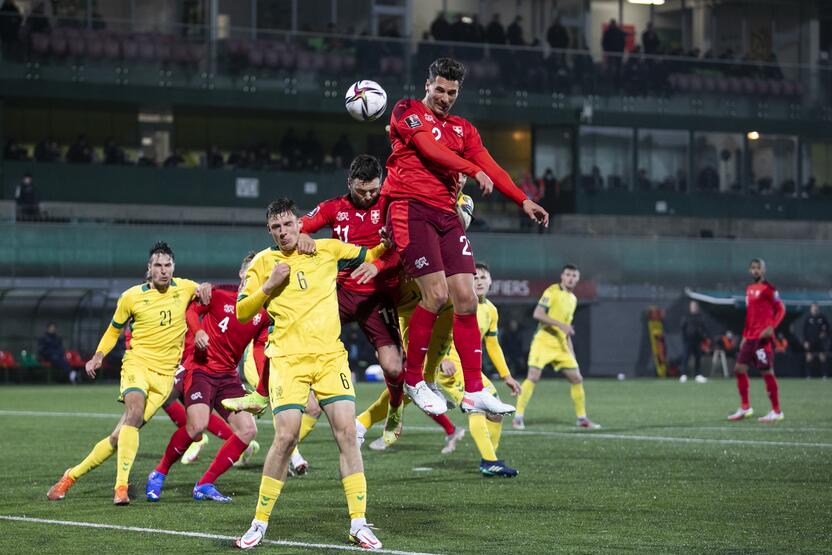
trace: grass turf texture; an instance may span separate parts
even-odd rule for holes
[[[591,379],[586,386],[590,416],[605,426],[598,432],[577,431],[565,381],[542,381],[526,414],[527,432],[513,432],[507,422],[498,454],[521,471],[517,479],[482,478],[477,470],[479,457],[469,435],[451,456],[440,455],[442,431],[413,407],[406,409],[404,434],[395,448],[379,454],[363,448],[369,491],[368,519],[375,524],[386,549],[439,553],[654,552],[818,553],[832,551],[832,400],[832,382],[781,380],[781,397],[786,420],[771,426],[755,421],[770,409],[761,379],[753,379],[751,393],[756,418],[733,424],[724,419],[739,404],[733,380],[717,380],[704,385],[648,380],[620,382]],[[274,433],[269,420],[259,420],[262,450],[248,469],[232,469],[218,480],[217,487],[235,500],[225,505],[191,500],[191,489],[221,444],[213,435],[196,464],[172,467],[160,503],[147,503],[143,494],[146,477],[160,457],[174,426],[162,411],[142,431],[139,453],[130,478],[139,497],[127,508],[111,505],[116,457],[78,481],[62,502],[47,502],[45,491],[115,425],[121,406],[115,403],[116,385],[0,388],[0,514],[238,536],[246,530],[253,515],[262,462]],[[289,479],[273,514],[267,539],[345,545],[348,525],[346,505],[337,470],[337,452],[328,427],[320,425],[300,448],[311,464],[310,475]],[[74,553],[223,552],[233,549],[228,541],[0,520],[0,552]],[[365,407],[380,390],[378,384],[359,384],[359,408]],[[257,549],[283,553],[332,552],[272,545]],[[113,415],[15,415],[13,411],[100,413]],[[458,425],[468,426],[465,418],[456,410],[451,416]],[[378,427],[368,433],[367,442],[381,435]]]

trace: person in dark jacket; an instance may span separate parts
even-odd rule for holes
[[[54,322],[50,322],[47,326],[45,334],[38,339],[38,355],[40,359],[52,365],[52,367],[59,369],[66,372],[70,382],[74,384],[78,382],[78,374],[76,370],[72,369],[66,359],[64,348],[62,344],[62,340],[57,333],[57,326]]]
[[[803,345],[805,353],[805,357],[804,374],[807,379],[811,377],[813,361],[817,361],[821,375],[826,379],[827,377],[827,367],[826,360],[827,342],[829,331],[829,323],[825,316],[821,313],[818,305],[814,302],[810,307],[810,313],[804,322],[803,331]]]
[[[698,302],[692,300],[689,305],[689,312],[682,318],[681,325],[681,332],[684,345],[684,356],[680,372],[680,382],[685,383],[688,377],[687,372],[690,358],[694,358],[695,383],[705,383],[708,381],[701,373],[702,342],[707,336],[704,320],[700,310]]]

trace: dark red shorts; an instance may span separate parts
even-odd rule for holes
[[[185,390],[184,403],[186,407],[196,404],[205,404],[214,408],[223,419],[227,420],[231,411],[222,407],[221,400],[243,396],[246,392],[237,373],[226,372],[222,373],[205,371],[200,369],[187,370],[185,382]]]
[[[405,269],[413,278],[443,270],[446,276],[464,273],[475,274],[475,269],[473,253],[459,217],[454,213],[445,212],[417,201],[407,200],[395,200],[390,203],[387,213],[386,227],[398,251]]]
[[[770,370],[773,366],[773,360],[772,343],[771,339],[766,339],[762,340],[756,339],[746,339],[741,347],[737,357],[737,363],[761,370]]]
[[[177,371],[174,376],[174,380],[173,393],[175,399],[182,399],[184,396],[185,385],[184,384],[187,371],[180,365]]]
[[[339,286],[338,291],[338,299],[341,323],[346,323],[354,321],[358,323],[368,340],[376,349],[389,345],[401,346],[401,339],[396,308],[397,300],[394,292],[384,291],[369,293],[358,293]]]

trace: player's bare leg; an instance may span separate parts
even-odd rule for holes
[[[319,403],[314,393],[310,391],[301,421],[297,444],[291,455],[288,470],[289,475],[294,476],[302,476],[309,470],[309,463],[304,459],[299,450],[299,446],[312,431],[318,423],[322,411]]]
[[[350,541],[368,549],[380,549],[382,545],[368,525],[366,519],[367,488],[360,449],[355,440],[355,406],[354,401],[335,401],[325,406],[324,410],[330,422],[331,428],[340,453],[340,472],[349,510],[351,521],[349,536]]]
[[[172,465],[178,460],[189,450],[195,439],[199,438],[207,428],[212,408],[205,404],[194,404],[186,408],[187,419],[185,425],[172,434],[163,456],[156,468],[148,476],[145,492],[148,501],[154,502],[160,499],[165,479]]]
[[[256,507],[255,516],[249,529],[242,537],[236,540],[236,546],[242,549],[251,549],[260,543],[265,535],[269,518],[286,479],[291,454],[297,444],[298,436],[301,424],[301,411],[297,409],[285,409],[274,415],[275,436],[266,457],[263,468],[263,473]]]
[[[512,428],[519,430],[525,430],[524,414],[533,394],[534,390],[542,375],[542,369],[534,366],[529,366],[526,379],[521,383],[521,393],[518,398],[515,415],[512,421]]]
[[[506,414],[514,412],[515,408],[501,401],[483,390],[482,373],[482,343],[476,314],[478,301],[474,288],[474,274],[458,273],[446,278],[450,298],[454,308],[453,341],[461,362],[465,388],[465,392],[460,406],[464,412],[477,410],[493,414]]]
[[[771,411],[766,415],[758,419],[760,423],[772,423],[784,420],[784,416],[779,403],[779,387],[773,369],[761,370],[761,374],[764,380],[768,396],[771,403]]]
[[[585,392],[583,386],[583,378],[579,368],[572,369],[562,369],[564,376],[571,384],[570,393],[575,410],[577,419],[576,426],[580,428],[589,429],[598,429],[602,427],[588,419],[585,406]]]
[[[229,502],[231,498],[220,493],[214,485],[217,478],[230,468],[234,463],[242,457],[256,436],[257,430],[253,415],[246,412],[231,413],[228,417],[228,421],[231,427],[232,434],[220,448],[211,464],[204,474],[197,482],[193,491],[194,500],[209,500],[219,502]],[[211,410],[207,405],[193,405],[197,406],[204,406]]]
[[[754,412],[749,403],[749,389],[748,366],[743,364],[736,364],[734,370],[737,382],[738,391],[741,399],[741,404],[739,409],[734,413],[726,417],[731,421],[738,421],[752,416]]]
[[[383,433],[384,442],[390,446],[397,441],[401,433],[403,409],[403,384],[402,351],[397,345],[385,345],[378,348],[376,354],[383,371],[387,388],[390,393],[387,417]]]

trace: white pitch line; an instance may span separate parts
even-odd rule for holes
[[[35,518],[5,515],[0,515],[0,520],[41,524],[48,524],[79,527],[157,534],[215,540],[234,541],[236,537],[221,535],[195,532],[168,530],[95,523]],[[302,548],[365,552],[366,550],[357,546],[345,545],[310,543],[285,540],[271,540],[265,539],[260,543]],[[386,549],[374,550],[378,553],[385,553],[393,555],[435,555],[437,554]]]
[[[684,443],[734,445],[747,445],[793,447],[826,448],[832,448],[832,443],[800,442],[765,440],[728,439],[706,438],[695,438],[668,436],[638,435],[602,433],[593,431],[581,432],[562,432],[527,430],[523,431],[505,430],[502,435],[558,437],[569,439],[598,439],[640,441],[670,443]],[[117,419],[121,415],[110,413],[85,413],[0,410],[0,416],[26,416],[49,417],[61,416],[68,417],[101,418]],[[418,432],[440,432],[439,428],[428,426],[408,426],[406,430]],[[260,422],[273,423],[268,418]],[[323,422],[319,425],[329,426],[327,422]],[[155,419],[165,423],[164,418]],[[666,427],[657,429],[672,429]],[[771,430],[779,429],[773,426]],[[743,429],[738,426],[737,430]],[[684,428],[690,430],[693,428]]]

